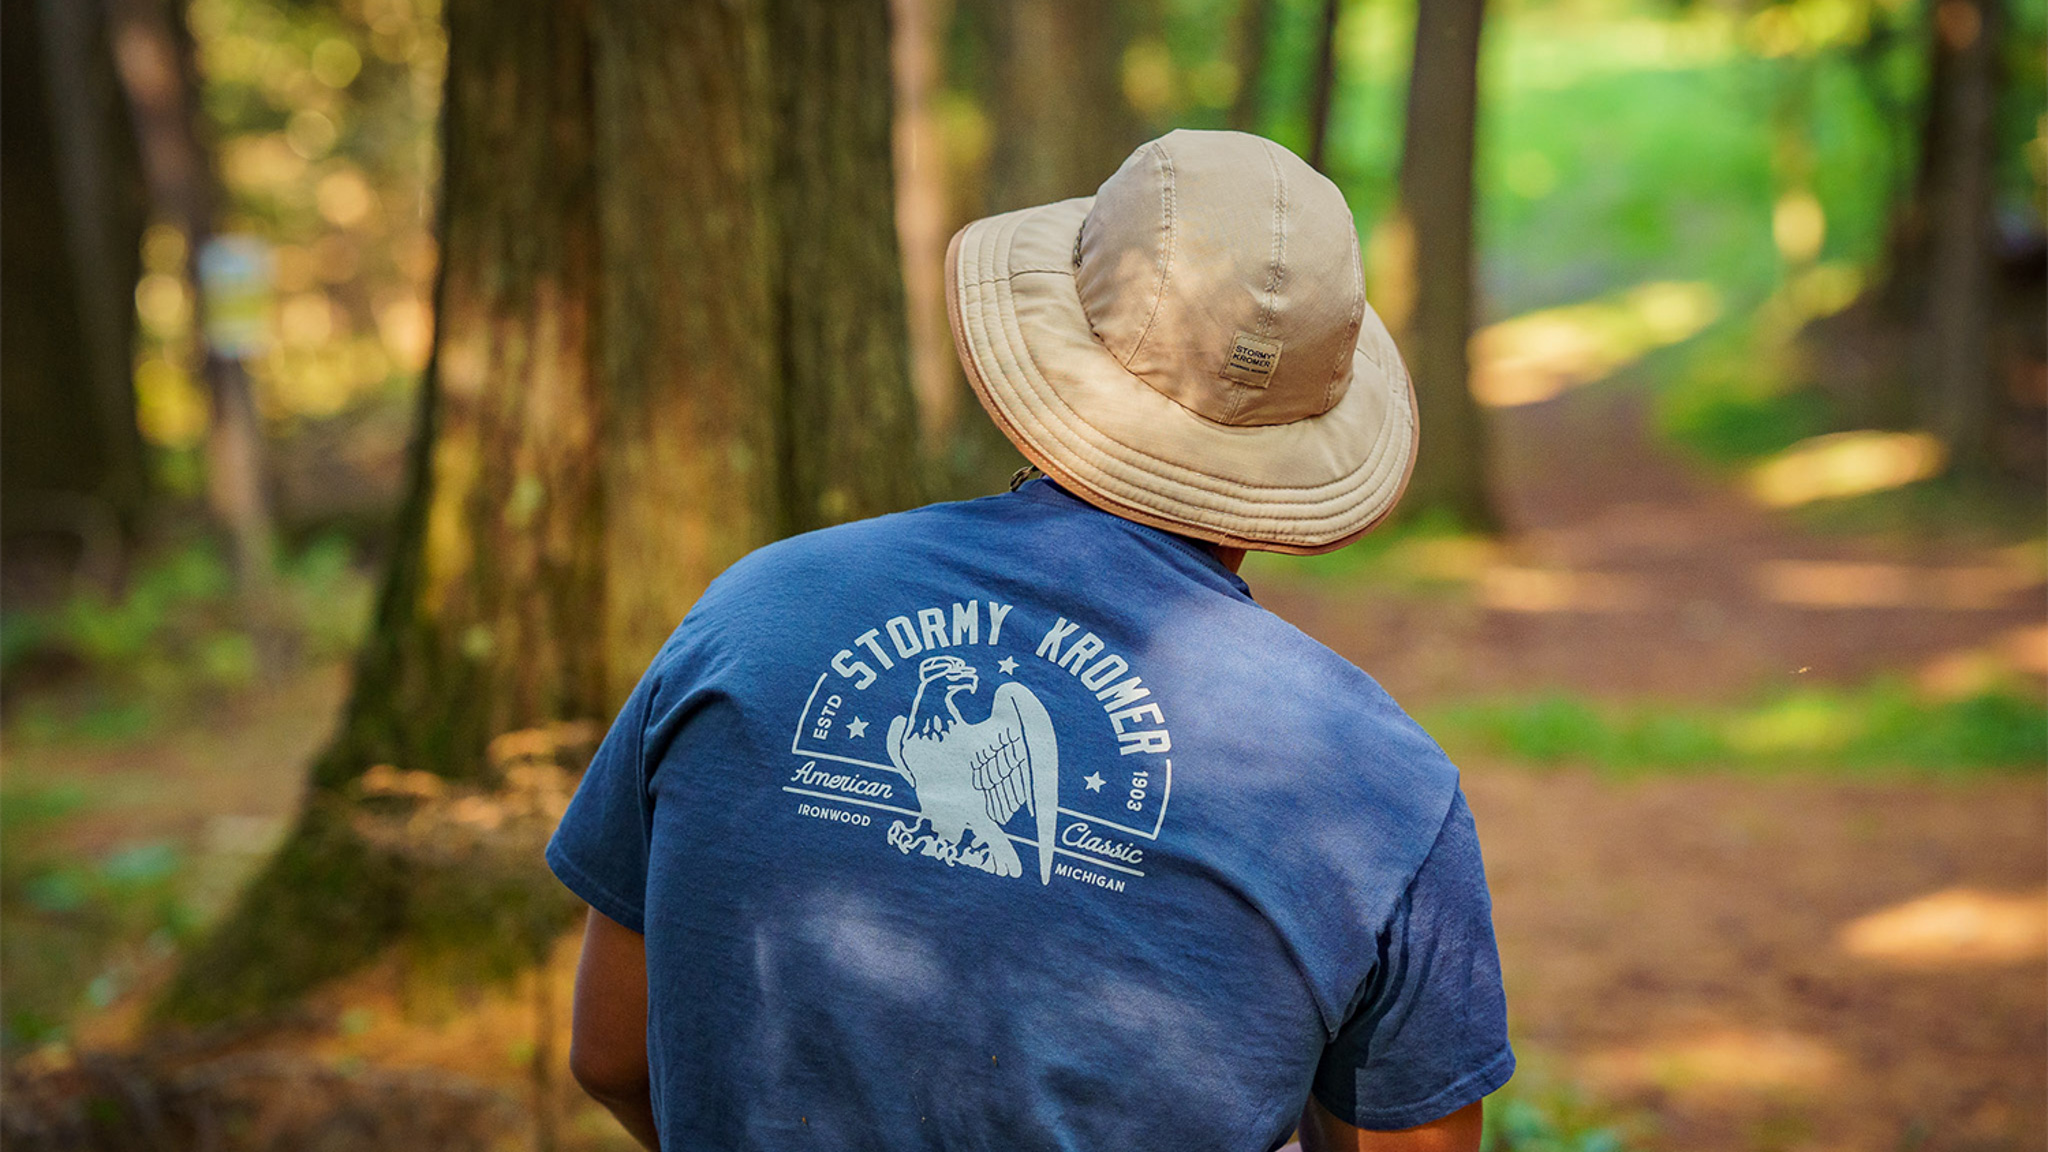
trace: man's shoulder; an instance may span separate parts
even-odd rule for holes
[[[759,547],[729,567],[715,584],[747,586],[766,580],[783,579],[824,566],[834,567],[885,560],[923,542],[952,538],[993,520],[992,498],[936,503],[807,531]]]

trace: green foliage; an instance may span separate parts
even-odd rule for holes
[[[1712,463],[1727,465],[1753,461],[1784,450],[1806,438],[1835,429],[1839,425],[1827,400],[1818,392],[1797,387],[1780,351],[1760,346],[1749,324],[1726,325],[1683,352],[1670,381],[1659,388],[1654,403],[1654,420],[1663,438]]]
[[[2020,485],[1985,485],[1966,477],[1942,476],[1923,482],[1846,499],[1823,501],[1792,510],[1801,528],[1827,535],[1892,534],[1927,540],[1962,541],[1997,544],[2031,540],[2038,555],[2041,548],[2040,532],[2048,519],[2048,490]]]
[[[1772,185],[1769,136],[1760,130],[1759,102],[1740,66],[1596,69],[1597,55],[1589,52],[1578,75],[1553,75],[1569,55],[1548,35],[1521,36],[1497,53],[1514,94],[1498,93],[1489,105],[1480,170],[1480,243],[1486,259],[1489,310],[1499,316],[1581,300],[1623,285],[1656,280],[1711,280],[1735,301],[1760,297],[1777,270],[1769,226]],[[1683,117],[1686,132],[1671,131],[1672,120]]]
[[[1305,577],[1338,582],[1362,579],[1386,581],[1426,589],[1433,586],[1452,586],[1454,574],[1438,570],[1429,557],[1466,546],[1483,547],[1481,541],[1449,509],[1433,508],[1399,519],[1336,551],[1310,556],[1289,556],[1254,551],[1246,555],[1244,574],[1253,581],[1268,577],[1284,579]]]
[[[317,538],[283,565],[280,592],[286,606],[286,616],[300,635],[307,655],[314,659],[334,658],[352,652],[361,638],[371,605],[372,586],[356,566],[353,548],[345,536],[331,535]]]
[[[185,862],[174,846],[159,842],[128,845],[95,860],[58,847],[52,832],[84,806],[87,798],[79,788],[10,791],[0,798],[0,972],[7,993],[5,1015],[0,1017],[0,1049],[11,1050],[62,1038],[71,1015],[81,1007],[104,1007],[128,989],[142,960],[166,954],[194,930],[193,916],[178,893]]]
[[[1660,429],[1668,439],[1709,460],[1721,463],[1739,463],[1767,457],[1835,426],[1827,401],[1819,394],[1808,390],[1777,394],[1759,394],[1737,387],[1720,391],[1705,389],[1675,394],[1659,413]]]
[[[1818,770],[1907,770],[1938,775],[2013,770],[2037,770],[2048,761],[2048,708],[2038,699],[2012,692],[1988,691],[1956,700],[1926,700],[1898,681],[1881,679],[1859,689],[1812,688],[1785,693],[1748,707],[1719,709],[1693,706],[1603,706],[1562,695],[1448,706],[1431,715],[1428,725],[1455,755],[1482,753],[1538,764],[1584,764],[1616,774],[1683,769]]]
[[[191,542],[141,564],[118,596],[87,588],[50,609],[12,613],[0,625],[0,677],[17,678],[33,665],[74,669],[87,690],[81,706],[68,711],[49,699],[27,699],[10,719],[16,735],[40,740],[68,732],[95,739],[126,739],[141,734],[163,710],[215,699],[258,685],[265,671],[293,661],[316,663],[341,657],[352,649],[368,616],[370,583],[353,567],[350,546],[341,538],[323,538],[282,561],[274,586],[253,602],[238,595],[227,562],[211,541]]]
[[[1481,1152],[1625,1152],[1629,1146],[1619,1128],[1598,1122],[1592,1111],[1578,1103],[1574,1096],[1555,1093],[1541,1097],[1518,1094],[1511,1090],[1498,1094],[1487,1102]]]

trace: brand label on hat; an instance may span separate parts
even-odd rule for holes
[[[1239,331],[1236,335],[1226,364],[1221,373],[1223,378],[1257,388],[1265,388],[1277,366],[1282,347],[1279,341]]]

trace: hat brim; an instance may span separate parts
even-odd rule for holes
[[[1230,547],[1300,554],[1324,553],[1357,539],[1390,513],[1405,487],[1416,455],[1418,425],[1410,379],[1381,321],[1367,306],[1354,355],[1352,382],[1338,403],[1320,416],[1269,426],[1234,426],[1207,419],[1154,389],[1124,367],[1093,335],[1076,286],[1073,254],[1092,196],[973,221],[951,238],[946,263],[948,310],[957,350],[973,389],[996,423],[1027,458],[1076,494],[1133,520]]]

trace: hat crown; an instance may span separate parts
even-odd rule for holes
[[[1366,306],[1357,235],[1347,204],[1334,184],[1284,147],[1259,137],[1237,132],[1178,130],[1140,147],[1098,191],[1075,245],[1075,282],[1093,334],[1129,372],[1189,410],[1221,424],[1243,426],[1284,424],[1324,414],[1338,403],[1351,383],[1353,356]]]

